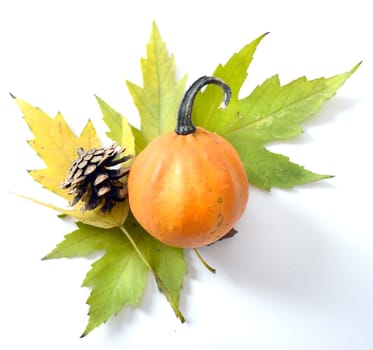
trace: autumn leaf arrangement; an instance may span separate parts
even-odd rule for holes
[[[108,129],[107,134],[112,143],[103,146],[91,121],[87,123],[79,136],[74,134],[59,112],[53,119],[39,108],[13,96],[34,136],[28,143],[45,163],[45,168],[28,171],[32,178],[48,190],[64,198],[69,205],[62,207],[33,198],[26,198],[55,210],[61,214],[75,219],[75,230],[67,235],[43,260],[87,256],[98,251],[104,253],[94,261],[83,282],[83,286],[91,289],[87,303],[89,307],[89,319],[82,336],[88,334],[126,306],[138,306],[150,272],[178,318],[184,323],[184,317],[178,305],[187,267],[183,249],[193,249],[204,265],[213,271],[200,254],[197,248],[208,243],[204,242],[195,247],[188,240],[178,246],[150,233],[145,227],[153,227],[147,218],[149,211],[145,212],[145,219],[138,220],[141,206],[134,211],[136,199],[129,199],[127,181],[132,175],[131,168],[134,163],[133,172],[142,173],[135,168],[147,151],[159,137],[166,134],[189,145],[191,139],[195,142],[197,133],[206,132],[220,148],[227,143],[228,154],[237,154],[242,167],[237,170],[250,184],[264,190],[269,190],[273,187],[288,188],[331,177],[310,171],[290,161],[288,157],[270,151],[265,147],[268,142],[286,140],[302,133],[301,123],[316,113],[326,100],[332,97],[357,68],[359,64],[347,72],[327,78],[308,80],[302,77],[282,86],[276,74],[257,86],[247,97],[240,97],[240,90],[247,77],[247,72],[257,47],[266,34],[246,45],[224,64],[220,64],[209,77],[203,77],[189,96],[189,115],[198,129],[189,131],[193,137],[187,138],[174,131],[185,130],[176,122],[186,86],[187,77],[176,80],[174,56],[170,55],[154,22],[145,58],[141,60],[143,87],[127,81],[127,86],[140,115],[141,127],[137,128],[129,124],[125,117],[96,95],[97,101]],[[140,194],[157,190],[160,182],[176,184],[188,176],[192,162],[182,161],[183,171],[179,171],[181,164],[171,165],[175,158],[170,158],[169,166],[154,164],[151,173],[160,172],[157,185],[150,189],[145,181],[137,190]],[[178,231],[177,223],[157,221],[158,212],[152,212],[152,219],[161,230]],[[208,167],[198,165],[200,173],[198,178],[209,178],[207,186],[214,182],[214,173]],[[181,207],[177,215],[190,215],[180,201],[184,194],[177,191],[172,201]],[[235,218],[226,222],[225,234],[232,235]],[[247,199],[246,191],[238,189],[237,198],[242,198],[241,212]],[[216,211],[226,206],[222,196],[216,198]],[[157,202],[151,208],[163,208],[162,196],[156,194]],[[217,214],[216,233],[225,219]],[[218,152],[209,150],[205,158],[214,158]],[[154,152],[148,158],[166,157],[166,165],[168,157]],[[163,146],[163,153],[172,153],[174,149]],[[232,188],[227,188],[225,196],[230,199]],[[215,233],[214,241],[225,237]],[[208,206],[207,202],[198,203],[197,207]],[[224,97],[226,104],[225,108],[220,108]],[[195,231],[204,229],[195,224]]]

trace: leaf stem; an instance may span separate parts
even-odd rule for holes
[[[153,275],[156,280],[159,287],[165,295],[169,302],[176,315],[180,320],[183,324],[185,322],[185,318],[182,313],[178,307],[178,306],[171,294],[169,290],[164,283],[158,274],[150,264],[140,250],[130,234],[129,233],[123,226],[119,226],[120,230],[123,232],[130,242],[134,248],[136,252],[147,268],[151,271]]]
[[[215,273],[216,273],[216,269],[209,265],[205,260],[197,249],[198,248],[193,248],[194,251],[199,259],[202,263],[210,272]]]

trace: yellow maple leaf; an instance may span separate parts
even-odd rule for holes
[[[54,119],[41,110],[18,98],[14,98],[23,115],[25,120],[34,136],[34,139],[28,141],[30,145],[44,162],[47,168],[42,169],[30,170],[29,172],[33,179],[39,183],[48,190],[66,199],[67,201],[72,199],[66,190],[61,188],[61,184],[65,177],[72,163],[77,157],[77,150],[80,146],[86,150],[100,146],[100,142],[95,129],[91,121],[89,120],[80,135],[76,136],[64,119],[61,113],[58,113]],[[103,228],[107,228],[116,227],[122,225],[127,216],[129,208],[128,204],[128,200],[118,203],[112,208],[110,212],[104,214],[98,209],[87,211],[82,211],[80,202],[73,208],[64,208],[32,198],[25,196],[21,196],[34,202],[55,210],[75,218],[84,223]]]

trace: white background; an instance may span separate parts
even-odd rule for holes
[[[0,2],[0,41],[1,195],[0,274],[0,349],[36,348],[41,349],[272,349],[364,350],[373,348],[373,288],[372,171],[372,38],[371,12],[366,1],[195,1],[5,1]],[[157,22],[161,35],[176,58],[179,76],[188,72],[189,84],[203,74],[211,74],[216,65],[224,62],[236,51],[264,32],[272,32],[261,43],[255,56],[245,88],[247,92],[277,72],[284,84],[304,74],[311,78],[343,73],[363,59],[362,66],[312,120],[305,122],[305,133],[293,141],[271,145],[272,150],[283,153],[314,171],[337,175],[333,179],[289,190],[274,190],[268,193],[253,188],[246,213],[237,226],[240,234],[228,241],[201,250],[206,259],[218,269],[215,276],[204,269],[192,253],[186,252],[189,267],[180,305],[187,319],[187,324],[181,325],[150,278],[139,309],[127,309],[83,339],[78,339],[86,324],[88,289],[79,288],[92,259],[40,261],[75,226],[60,221],[53,212],[9,194],[9,190],[47,198],[24,170],[44,166],[24,141],[32,137],[8,91],[54,116],[59,110],[78,133],[90,117],[103,135],[104,128],[94,94],[98,95],[135,123],[138,116],[125,85],[126,79],[142,85],[139,58],[144,56],[153,19]]]

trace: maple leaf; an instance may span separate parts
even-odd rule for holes
[[[239,127],[228,131],[224,135],[238,150],[251,182],[258,187],[268,190],[273,186],[287,188],[297,185],[328,178],[331,176],[314,173],[297,164],[290,162],[288,157],[270,152],[263,145],[271,141],[288,139],[298,135],[303,131],[300,123],[316,113],[326,100],[332,97],[340,86],[357,70],[359,63],[351,70],[345,73],[328,78],[309,80],[303,77],[281,87],[278,76],[271,77],[254,90],[251,95],[240,101],[239,111],[240,115]]]
[[[216,87],[208,86],[205,91],[198,94],[194,106],[193,117],[197,124],[221,135],[230,141],[239,153],[251,184],[268,191],[272,187],[288,188],[298,185],[332,177],[328,175],[317,174],[306,169],[302,166],[291,162],[288,157],[271,152],[264,146],[266,142],[288,139],[299,135],[302,131],[300,123],[316,113],[326,100],[332,97],[343,84],[358,68],[359,64],[349,71],[329,78],[322,78],[311,80],[302,77],[282,86],[277,75],[268,79],[248,96],[242,99],[238,98],[240,90],[247,76],[247,71],[257,47],[266,34],[264,34],[233,55],[225,65],[219,65],[212,75],[224,79],[232,89],[232,100],[225,110],[218,109],[222,99],[221,92]]]
[[[72,163],[77,157],[77,149],[80,147],[87,149],[98,147],[101,143],[91,121],[88,121],[85,127],[79,137],[74,134],[64,119],[61,113],[58,113],[54,119],[41,110],[18,98],[14,98],[16,102],[23,114],[25,120],[34,136],[34,139],[28,141],[30,145],[45,163],[47,168],[28,171],[34,180],[41,184],[46,189],[70,201],[71,197],[66,190],[61,188],[61,184],[65,177]],[[56,205],[25,196],[22,196],[35,202],[75,218],[82,222],[95,226],[106,228],[118,226],[123,223],[129,210],[128,201],[121,202],[112,209],[109,213],[103,214],[97,209],[90,211],[82,211],[79,202],[73,209],[62,208]]]
[[[147,46],[147,59],[141,59],[144,85],[143,89],[127,81],[128,88],[133,97],[139,112],[141,121],[141,131],[130,125],[123,115],[116,111],[100,98],[96,97],[104,117],[105,122],[109,129],[107,135],[120,144],[123,140],[131,149],[135,146],[135,153],[139,152],[154,138],[163,133],[174,129],[176,121],[176,114],[179,102],[182,96],[185,84],[185,78],[176,83],[175,76],[175,67],[174,58],[168,54],[167,48],[160,36],[157,26],[153,23],[150,41]],[[170,248],[146,234],[145,246],[140,244],[138,253],[145,255],[146,259],[155,275],[158,286],[168,299],[177,316],[183,321],[183,317],[178,309],[179,296],[183,278],[186,271],[186,265],[182,249]],[[124,225],[131,237],[137,237],[140,226],[131,215]],[[165,267],[172,266],[168,272]]]
[[[155,137],[175,128],[177,110],[184,91],[186,80],[186,76],[178,81],[175,78],[175,61],[173,56],[168,54],[166,44],[162,41],[157,25],[153,23],[150,41],[147,46],[147,58],[141,60],[141,65],[143,76],[143,88],[127,80],[127,87],[132,96],[140,115],[141,125],[141,129],[139,130],[133,127],[133,131],[136,141],[136,153],[138,153]]]
[[[145,257],[152,270],[156,271],[157,276],[156,280],[159,287],[171,303],[178,304],[180,295],[180,290],[183,284],[183,277],[186,271],[186,267],[182,249],[175,248],[164,245],[147,234],[130,214],[122,228],[103,229],[77,222],[78,229],[65,236],[64,240],[55,247],[44,259],[52,259],[66,257],[86,256],[96,251],[105,251],[104,255],[93,263],[91,269],[87,274],[82,286],[91,287],[92,291],[87,301],[90,306],[89,311],[89,322],[82,336],[86,335],[95,328],[108,320],[111,316],[115,315],[126,305],[136,306],[139,302],[146,284],[149,267],[144,262],[135,247],[139,249]],[[135,246],[123,232],[131,232]]]

